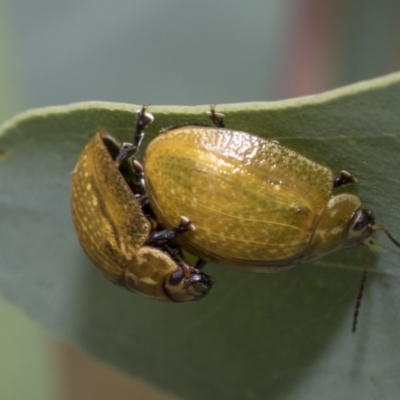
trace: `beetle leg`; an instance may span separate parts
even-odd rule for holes
[[[116,165],[118,166],[125,160],[135,155],[140,147],[143,138],[145,133],[145,129],[149,124],[153,122],[154,118],[152,114],[146,112],[148,105],[143,105],[141,109],[137,111],[137,116],[136,131],[133,144],[129,143],[123,143],[121,147],[120,151],[115,160]]]
[[[221,113],[217,113],[215,110],[215,105],[212,105],[211,104],[210,109],[207,113],[207,115],[211,120],[213,124],[217,127],[225,127],[224,122],[225,115]]]
[[[143,105],[141,109],[137,111],[137,118],[136,131],[134,139],[134,145],[138,149],[144,136],[144,131],[146,127],[154,121],[154,116],[150,113],[146,112],[146,110],[149,105],[148,103],[147,105]]]
[[[163,248],[177,263],[182,262],[186,263],[185,259],[181,250],[179,246],[178,248],[174,243],[173,247],[170,247],[172,246],[167,244],[163,246]],[[200,271],[201,270],[207,265],[208,261],[198,258],[198,259],[194,266],[195,269]]]
[[[145,185],[143,167],[137,160],[133,159],[132,164],[133,171],[130,171],[134,174],[129,177],[129,180],[127,182],[139,204],[143,208],[148,202],[148,200],[145,189]]]
[[[333,187],[336,188],[349,183],[355,183],[357,182],[357,178],[349,172],[342,170],[339,177],[335,179],[333,183]]]
[[[136,160],[133,160],[132,164],[135,174],[134,180],[133,182],[134,186],[134,190],[135,196],[139,203],[141,207],[142,207],[147,204],[148,200],[146,195],[145,188],[144,173],[142,165]]]
[[[171,229],[163,230],[159,231],[155,231],[151,233],[145,243],[147,245],[151,244],[152,245],[164,242],[165,241],[170,241],[187,231],[194,231],[195,227],[187,217],[181,216],[181,221],[179,225]]]
[[[181,270],[174,274],[174,279],[178,278],[181,273],[186,279],[190,279],[194,274],[201,276],[201,280],[211,287],[214,282],[213,278],[201,272],[201,268],[198,268],[197,264],[193,266],[187,263],[182,254],[181,255],[177,248],[172,248],[169,246],[165,246],[163,249],[174,259],[181,268]]]
[[[135,155],[138,149],[137,147],[130,143],[123,143],[119,152],[116,158],[115,159],[115,163],[118,168],[126,159],[127,159]]]
[[[184,263],[185,265],[186,263],[186,262],[181,250],[177,245],[173,244],[166,244],[162,246],[163,250],[167,252],[174,260],[180,264]]]

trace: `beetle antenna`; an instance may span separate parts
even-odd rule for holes
[[[370,260],[370,251],[367,245],[365,245],[366,257],[364,266],[360,285],[356,303],[353,318],[352,332],[354,333],[356,330],[358,317],[362,298],[365,285],[368,268]],[[392,235],[383,225],[379,224],[370,225],[371,229],[375,231],[379,230],[384,232],[387,236],[396,246],[400,248],[400,242],[395,239]]]
[[[366,245],[364,246],[365,250],[365,261],[364,265],[360,284],[357,298],[353,316],[352,333],[356,331],[359,312],[364,289],[370,260],[370,251],[369,249]]]
[[[384,232],[388,237],[396,246],[400,248],[400,242],[396,240],[386,228],[382,225],[378,224],[373,224],[375,225],[371,225],[371,228],[375,231],[380,230]]]

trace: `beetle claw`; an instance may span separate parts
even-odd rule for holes
[[[217,113],[215,110],[215,105],[210,105],[210,110],[206,113],[216,127],[225,127],[223,120],[224,120],[225,116],[225,115],[221,113]]]
[[[185,230],[183,231],[195,231],[196,229],[195,225],[189,220],[190,219],[184,216],[181,216],[181,221],[178,227],[179,229],[179,227],[183,229]]]
[[[137,127],[140,127],[140,130],[142,130],[148,125],[154,121],[154,116],[150,113],[146,112],[147,107],[151,104],[146,104],[148,105],[143,105],[141,109],[137,110]]]
[[[333,187],[336,188],[349,183],[357,183],[357,179],[355,176],[348,172],[344,170],[343,169],[340,173],[340,176],[334,180]]]

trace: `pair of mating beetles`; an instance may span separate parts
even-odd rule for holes
[[[375,231],[383,230],[396,246],[400,245],[382,225],[376,224],[372,212],[361,208],[361,200],[351,193],[332,194],[333,188],[357,181],[349,172],[342,171],[339,178],[334,179],[331,170],[273,141],[243,132],[224,128],[224,115],[216,112],[213,106],[208,113],[214,126],[185,125],[162,130],[146,149],[144,167],[135,159],[146,127],[154,119],[144,106],[137,112],[137,125],[133,144],[119,144],[103,129],[94,136],[80,155],[73,175],[71,199],[74,224],[82,247],[91,260],[110,280],[131,290],[158,299],[178,302],[202,299],[209,291],[214,280],[201,270],[207,261],[255,272],[276,272],[319,259],[338,250],[359,245]],[[184,258],[181,247],[200,258],[195,266],[189,264]],[[354,332],[366,272],[365,268],[352,325]]]

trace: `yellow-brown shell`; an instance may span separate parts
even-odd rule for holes
[[[124,282],[124,270],[138,251],[142,247],[150,232],[150,223],[143,213],[131,190],[116,166],[103,140],[107,135],[106,130],[101,130],[91,139],[82,152],[73,172],[71,192],[71,201],[73,220],[80,242],[84,250],[93,263],[111,280],[117,282]]]
[[[79,156],[77,164],[73,172],[71,192],[71,203],[73,220],[81,246],[93,263],[110,280],[130,290],[159,300],[180,302],[202,299],[212,287],[213,279],[187,263],[180,255],[179,250],[172,242],[167,246],[153,241],[149,244],[150,233],[156,228],[144,212],[136,198],[135,189],[140,183],[131,158],[122,161],[117,169],[115,161],[122,147],[104,130],[100,130],[90,141]]]
[[[159,222],[167,228],[176,225],[181,215],[188,217],[195,226],[197,231],[186,233],[176,240],[181,246],[201,258],[243,268],[250,266],[257,268],[289,265],[300,258],[309,245],[315,228],[331,195],[333,178],[331,170],[275,142],[246,133],[222,128],[191,126],[173,128],[156,137],[147,147],[145,155],[145,172],[146,188],[150,204]]]

